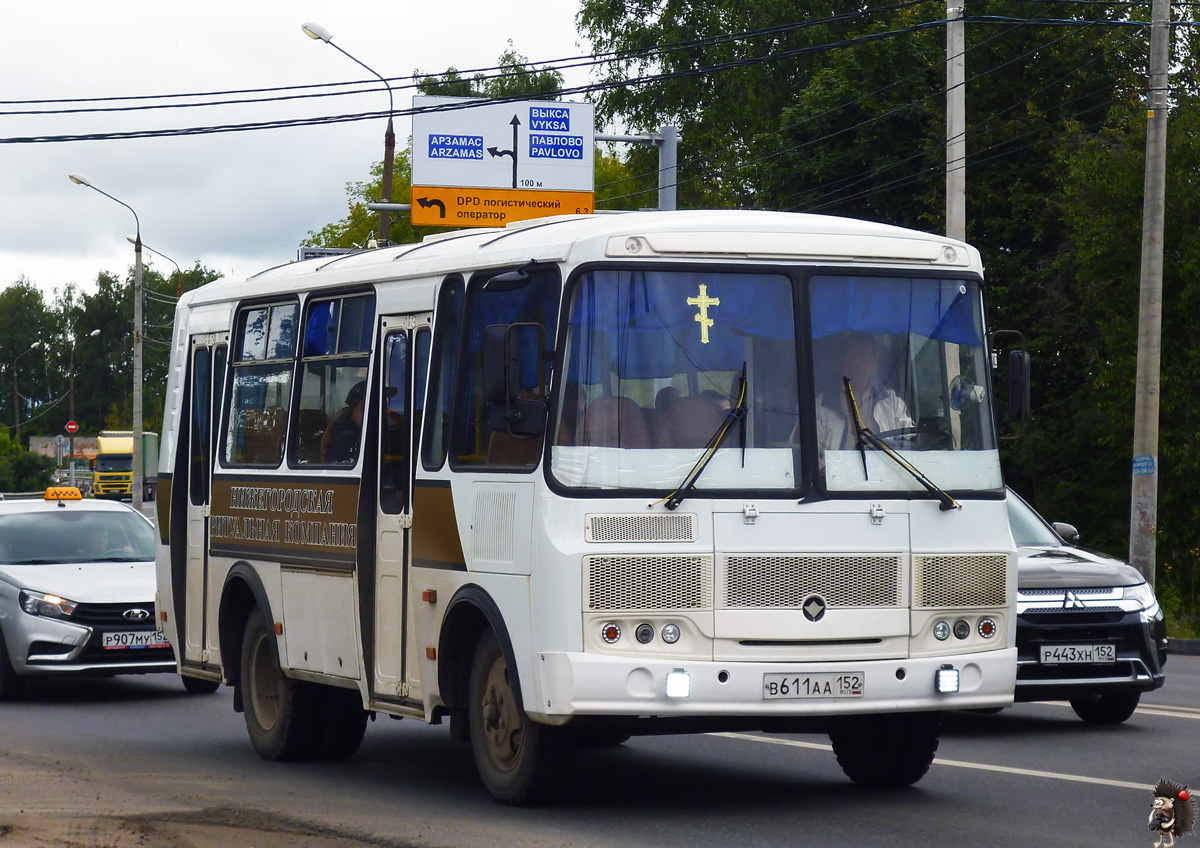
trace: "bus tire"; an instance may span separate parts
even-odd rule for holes
[[[242,645],[240,681],[244,700],[244,718],[252,744],[261,757],[269,761],[297,761],[312,758],[317,744],[321,715],[320,692],[316,685],[288,678],[282,673],[274,637],[260,608],[256,607],[248,615]]]
[[[8,652],[7,646],[2,633],[0,633],[0,702],[12,701],[20,698],[24,688],[24,679],[18,675],[12,665]]]
[[[566,729],[533,723],[519,707],[511,685],[507,661],[494,633],[489,629],[484,632],[475,649],[470,672],[468,714],[470,740],[478,772],[489,793],[498,802],[513,806],[531,806],[549,801],[560,786],[570,750]]]
[[[909,713],[872,715],[844,718],[830,731],[830,739],[839,764],[848,778],[861,785],[880,788],[899,788],[913,785],[925,775],[933,761],[938,747],[941,724],[941,713]]]
[[[364,737],[369,714],[362,706],[360,693],[356,690],[333,687],[321,687],[327,691],[322,692],[325,708],[322,720],[324,724],[317,756],[322,760],[343,760],[352,757],[360,747]]]

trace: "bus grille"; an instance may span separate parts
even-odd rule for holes
[[[913,555],[913,608],[965,607],[976,606],[1003,606],[1006,602],[1007,555],[1002,554],[979,554],[975,555]]]
[[[636,514],[590,514],[586,516],[585,537],[587,542],[690,542],[695,540],[694,514],[646,515]]]
[[[798,608],[813,594],[821,595],[830,607],[871,607],[900,605],[903,558],[897,555],[756,555],[734,554],[725,559],[723,608]]]
[[[584,589],[585,609],[590,611],[643,610],[686,610],[711,609],[713,562],[712,556],[689,556],[669,555],[651,556],[600,555],[584,557]]]

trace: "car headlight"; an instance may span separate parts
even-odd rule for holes
[[[24,590],[19,593],[19,602],[23,611],[31,615],[58,618],[70,617],[76,609],[77,603],[51,594],[46,594]]]
[[[1131,586],[1123,587],[1123,598],[1135,600],[1140,604],[1143,609],[1148,609],[1156,604],[1156,598],[1153,590],[1148,583],[1144,582]]]

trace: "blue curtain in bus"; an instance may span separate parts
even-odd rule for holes
[[[789,340],[795,335],[790,281],[784,276],[702,272],[663,271],[659,272],[601,271],[584,275],[575,291],[569,329],[573,344],[567,379],[587,383],[603,382],[613,371],[625,379],[666,377],[690,371],[738,371],[747,357],[746,344],[749,335]]]
[[[818,338],[849,330],[873,334],[916,334],[940,341],[974,346],[981,345],[978,297],[971,293],[973,287],[957,280],[831,276],[819,277],[810,280],[810,296],[813,337]]]

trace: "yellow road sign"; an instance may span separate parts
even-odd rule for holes
[[[417,226],[487,227],[502,226],[509,222],[565,214],[591,214],[594,210],[594,192],[545,190],[412,186],[411,223]]]

